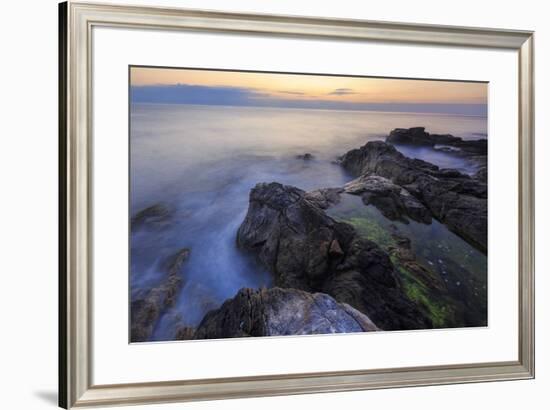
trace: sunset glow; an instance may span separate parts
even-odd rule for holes
[[[158,103],[271,107],[292,108],[392,111],[401,112],[425,112],[487,116],[487,83],[471,82],[353,77],[329,75],[284,74],[270,73],[141,67],[131,67],[132,101],[138,103]]]

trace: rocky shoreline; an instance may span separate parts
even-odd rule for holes
[[[235,241],[239,249],[252,256],[273,275],[276,287],[256,290],[244,288],[218,308],[210,310],[196,327],[182,325],[173,331],[177,340],[257,336],[341,333],[386,330],[403,330],[486,325],[486,285],[455,258],[439,259],[442,268],[435,269],[413,242],[396,225],[417,224],[425,227],[439,222],[483,254],[487,253],[487,140],[467,141],[451,135],[428,134],[422,127],[393,130],[384,141],[372,141],[339,157],[338,164],[355,178],[341,187],[329,187],[307,192],[295,187],[274,182],[259,183],[250,191],[247,215],[238,230]],[[160,285],[133,298],[131,305],[131,342],[148,340],[161,315],[174,304],[184,284],[183,266],[189,255],[189,249],[181,249],[167,265],[166,278]],[[407,157],[396,149],[396,145],[424,146],[436,150],[449,148],[449,154],[472,158],[480,167],[472,177],[453,169],[442,169],[428,162]],[[358,198],[365,210],[375,209],[391,224],[382,229],[364,217],[347,220],[338,216],[338,205],[352,197]],[[132,220],[133,229],[147,223],[157,224],[171,213],[167,208],[154,205],[137,214]],[[311,154],[295,156],[300,160],[313,161]]]
[[[407,129],[399,128],[392,130],[386,139],[386,142],[395,145],[413,145],[434,147],[438,146],[450,148],[456,148],[446,151],[464,155],[487,155],[487,139],[469,140],[463,140],[462,138],[453,136],[449,134],[431,134],[425,131],[425,127],[414,127]]]
[[[453,169],[442,169],[425,161],[406,157],[402,154],[391,144],[379,141],[372,141],[359,148],[348,152],[341,159],[342,166],[353,175],[363,178],[375,175],[386,179],[392,183],[401,187],[428,208],[433,217],[444,223],[454,232],[483,252],[487,252],[487,183],[480,179],[463,174]]]

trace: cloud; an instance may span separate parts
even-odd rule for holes
[[[335,89],[331,92],[327,94],[329,95],[333,95],[342,96],[346,95],[357,94],[353,89],[347,88],[338,88],[336,89]]]
[[[294,91],[277,90],[277,93],[287,94],[294,95],[305,95],[305,93],[304,92]]]
[[[136,86],[131,87],[131,101],[137,103],[195,104],[222,105],[244,105],[252,100],[259,98],[267,97],[267,94],[261,92],[254,89],[241,87],[223,87],[203,86],[184,84],[178,84],[176,85],[158,85]]]
[[[200,105],[212,105],[286,108],[309,109],[343,110],[385,111],[390,112],[429,113],[487,116],[487,104],[428,103],[385,103],[353,102],[342,100],[335,101],[307,96],[311,98],[283,98],[271,95],[258,89],[242,87],[190,85],[188,84],[179,84],[175,85],[159,85],[131,86],[130,91],[131,103],[195,104]],[[344,88],[334,89],[332,93],[337,92],[341,95],[350,94],[354,91]],[[290,91],[285,94],[295,93]]]

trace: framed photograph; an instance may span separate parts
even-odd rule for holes
[[[60,282],[59,405],[63,408],[231,398],[534,378],[534,237],[533,32],[232,13],[68,2],[59,7],[60,173]]]

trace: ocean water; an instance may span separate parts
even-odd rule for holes
[[[247,212],[249,190],[259,182],[277,182],[293,185],[305,190],[341,186],[353,178],[333,161],[339,156],[372,140],[383,139],[392,129],[423,126],[431,133],[448,133],[467,139],[477,139],[487,135],[487,119],[483,117],[353,111],[148,104],[132,104],[130,123],[130,214],[134,215],[142,209],[160,203],[166,204],[177,211],[171,223],[161,229],[144,229],[133,233],[131,239],[130,294],[152,286],[163,277],[163,261],[182,247],[191,248],[191,255],[185,269],[186,282],[175,307],[164,315],[154,332],[153,340],[171,340],[176,325],[197,325],[208,310],[216,307],[243,287],[271,286],[271,275],[235,247],[236,232]],[[432,150],[399,147],[405,155],[426,160],[446,168],[456,168],[473,173],[473,166],[462,159]],[[295,157],[305,153],[314,154],[314,160],[305,161]]]

